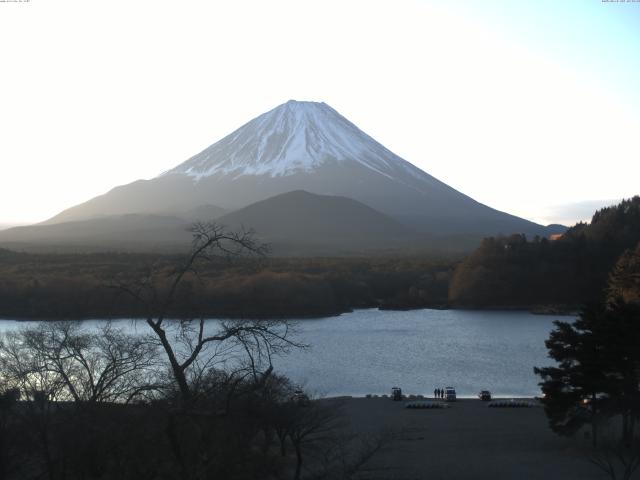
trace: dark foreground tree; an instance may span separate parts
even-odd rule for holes
[[[20,395],[17,389],[7,388],[5,384],[0,384],[0,480],[9,479],[23,461],[24,453],[20,450],[16,444],[18,426],[15,421],[15,412]]]
[[[591,425],[593,442],[597,443],[597,425],[602,397],[607,389],[607,379],[602,367],[604,361],[597,336],[593,331],[594,325],[604,313],[601,306],[591,306],[584,309],[577,321],[573,323],[554,321],[556,328],[551,333],[549,338],[545,343],[549,351],[549,356],[557,362],[557,366],[533,369],[542,379],[541,386],[544,396],[542,401],[551,427],[555,432],[564,435],[572,435],[587,423]]]
[[[546,343],[550,357],[558,362],[558,366],[533,369],[542,379],[540,385],[544,394],[543,402],[552,430],[564,435],[570,435],[586,424],[591,424],[595,445],[598,423],[619,415],[622,421],[621,439],[624,444],[630,446],[634,441],[635,425],[640,414],[640,328],[640,306],[616,300],[604,305],[595,306],[585,309],[574,323],[558,322]]]

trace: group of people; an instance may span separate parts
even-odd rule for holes
[[[445,395],[445,390],[442,388],[438,388],[434,389],[434,398],[439,399],[444,399]]]

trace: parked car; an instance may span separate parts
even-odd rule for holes
[[[294,393],[292,400],[298,405],[301,406],[308,406],[310,401],[308,395],[301,390],[296,390]]]
[[[478,394],[478,398],[483,401],[490,401],[492,398],[491,392],[487,390],[481,390]]]
[[[446,387],[445,389],[445,393],[444,397],[446,401],[456,401],[456,393],[455,388],[451,387]]]
[[[397,387],[393,387],[391,390],[391,399],[395,401],[401,401],[402,399],[402,392],[401,388]]]

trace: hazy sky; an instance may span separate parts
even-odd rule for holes
[[[540,222],[585,218],[584,207],[640,193],[640,2],[610,2],[598,0],[474,1],[285,1],[109,0],[25,0],[21,3],[0,2],[0,223],[40,221],[122,183],[153,177],[187,159],[247,121],[289,99],[325,101],[394,152],[457,189],[490,206]]]

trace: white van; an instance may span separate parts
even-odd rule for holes
[[[451,387],[446,387],[445,389],[445,393],[444,397],[446,401],[456,401],[456,393],[455,388]]]

